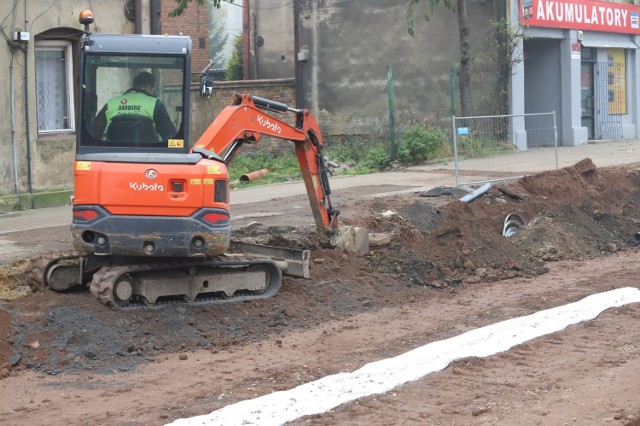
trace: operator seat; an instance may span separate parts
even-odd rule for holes
[[[118,116],[113,118],[107,129],[106,136],[106,140],[109,142],[131,146],[137,146],[153,144],[160,142],[157,134],[153,120],[149,117],[139,115],[130,114]]]

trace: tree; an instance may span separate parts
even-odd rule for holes
[[[441,3],[450,10],[457,12],[460,46],[459,87],[462,116],[473,116],[473,107],[471,87],[471,53],[469,37],[470,31],[467,15],[466,0],[455,0],[455,5],[453,0],[426,0],[428,4],[428,10],[424,18],[428,21],[435,7]],[[414,12],[414,8],[421,0],[409,0],[409,6],[407,12],[407,26],[408,32],[413,38],[414,34],[414,23],[413,18]]]
[[[494,30],[494,40],[487,40],[487,45],[497,44],[497,55],[495,58],[497,65],[497,74],[498,78],[497,97],[498,102],[496,114],[504,115],[509,113],[509,99],[508,95],[509,81],[512,74],[514,66],[524,61],[524,56],[521,50],[522,41],[527,38],[524,33],[524,29],[520,27],[513,29],[509,24],[506,19],[502,18],[497,21],[492,23]]]
[[[233,45],[233,48],[230,59],[227,65],[226,75],[225,80],[243,80],[243,36],[240,32],[240,34],[235,35],[232,41]]]
[[[226,21],[226,10],[221,10],[214,12],[211,7],[209,10],[209,20],[210,24],[209,33],[209,44],[211,67],[215,69],[219,69],[225,67],[225,55],[224,50],[229,38],[229,34],[225,30],[224,25]]]
[[[187,9],[188,5],[194,1],[194,0],[174,0],[177,4],[175,9],[168,13],[168,16],[173,17],[179,16]],[[197,5],[201,6],[205,4],[205,2],[209,1],[211,5],[218,9],[221,7],[221,3],[224,2],[233,3],[234,0],[195,0],[195,1]]]

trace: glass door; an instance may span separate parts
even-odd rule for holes
[[[588,139],[590,140],[594,139],[594,62],[581,61],[581,126],[588,128]]]

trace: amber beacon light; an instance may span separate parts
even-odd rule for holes
[[[94,18],[93,14],[91,10],[85,9],[80,12],[79,17],[79,22],[84,25],[89,25],[94,22]]]

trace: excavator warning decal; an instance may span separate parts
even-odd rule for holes
[[[190,184],[195,185],[201,185],[202,182],[201,179],[191,179],[190,182]]]
[[[207,185],[213,185],[214,183],[214,179],[210,178],[205,178],[204,180],[204,184]]]
[[[183,148],[184,146],[184,140],[180,139],[169,139],[168,142],[168,147],[171,148]]]
[[[91,169],[91,162],[83,161],[77,161],[76,164],[76,170],[82,170],[87,171]]]
[[[207,166],[207,173],[210,174],[220,174],[221,172],[220,166],[217,165]]]

